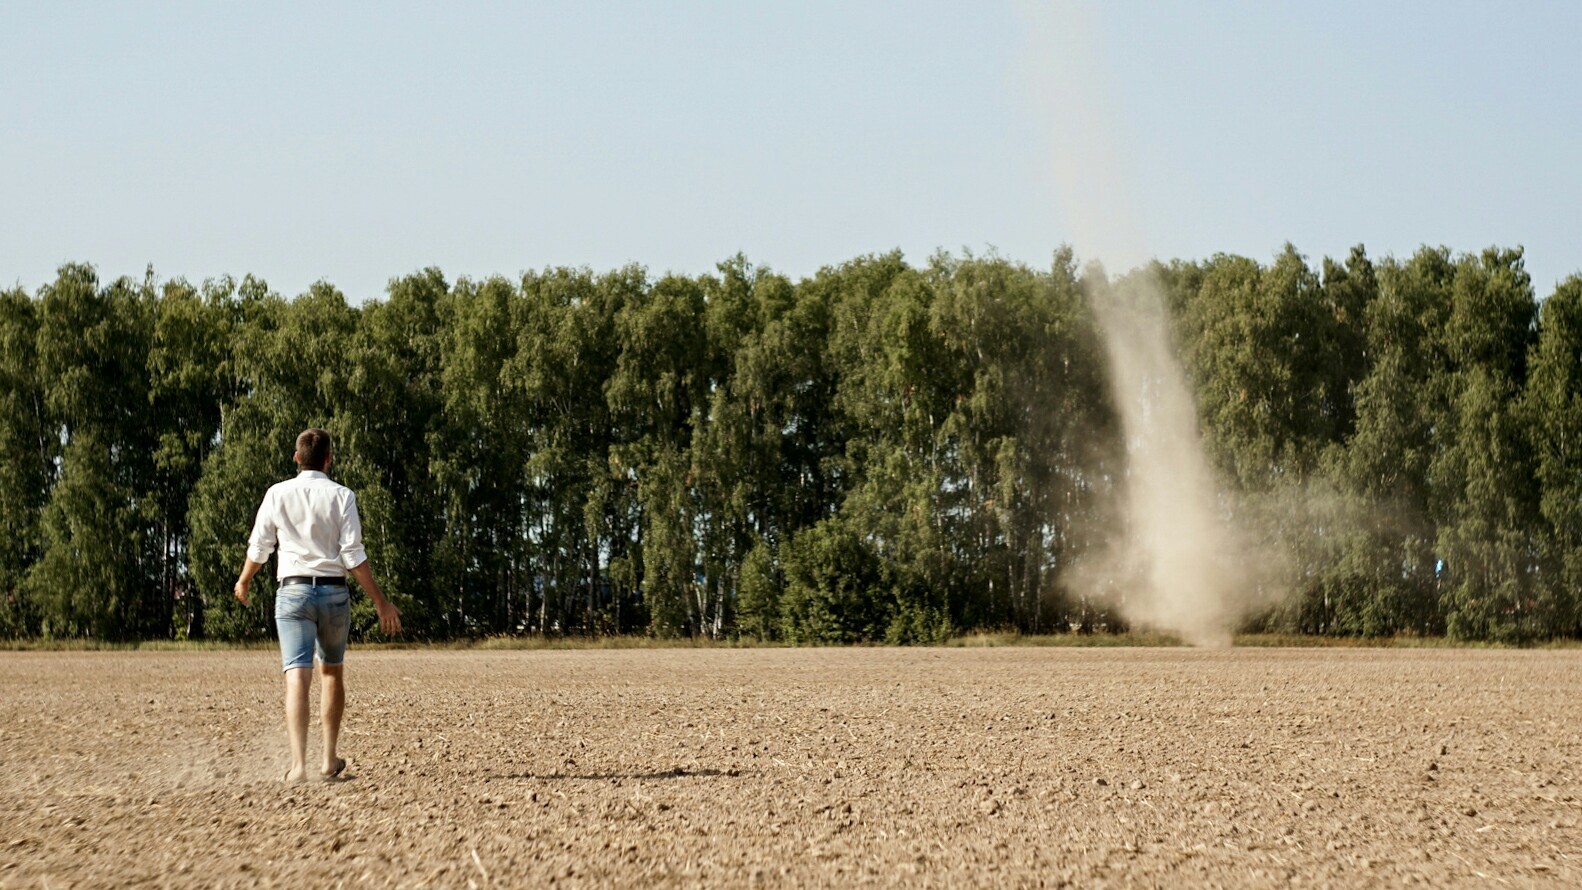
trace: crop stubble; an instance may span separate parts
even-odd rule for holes
[[[0,654],[0,887],[159,885],[417,886],[794,885],[1020,886],[1481,884],[1492,878],[1520,884],[1582,885],[1577,682],[1582,654],[1574,651],[1059,649],[865,649],[356,652],[348,658],[349,711],[343,741],[350,779],[285,787],[277,663],[269,652]]]

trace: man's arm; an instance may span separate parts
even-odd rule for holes
[[[348,571],[373,600],[378,614],[381,630],[389,637],[399,633],[401,628],[399,611],[385,596],[373,577],[362,538],[361,524],[355,496],[348,490],[342,506],[343,511],[340,535],[341,559]]]
[[[265,495],[258,510],[250,537],[244,565],[233,588],[234,595],[244,606],[249,605],[248,593],[252,579],[262,568],[277,545],[277,537],[273,520],[271,498],[273,491],[272,487]]]
[[[352,575],[373,600],[379,617],[380,628],[388,636],[393,637],[401,632],[400,611],[387,599],[375,581],[367,560],[365,560],[350,569]]]
[[[253,577],[263,568],[263,564],[247,558],[233,589],[234,595],[244,606],[249,604],[248,592]]]

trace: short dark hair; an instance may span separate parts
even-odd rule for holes
[[[311,428],[304,431],[297,436],[295,457],[300,469],[323,471],[331,452],[331,437],[328,431],[318,428]]]

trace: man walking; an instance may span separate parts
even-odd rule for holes
[[[306,744],[310,687],[315,653],[321,668],[321,713],[324,742],[321,775],[326,778],[339,777],[347,762],[336,753],[344,705],[343,662],[349,633],[349,592],[345,575],[349,572],[374,601],[382,632],[392,637],[401,631],[399,612],[385,597],[373,577],[365,552],[355,494],[325,476],[333,457],[329,432],[314,427],[297,436],[295,458],[300,471],[295,478],[275,484],[266,492],[251,533],[246,560],[233,592],[246,606],[250,583],[274,550],[279,549],[275,611],[285,682],[285,716],[291,751],[291,768],[284,778],[291,783],[306,779]]]

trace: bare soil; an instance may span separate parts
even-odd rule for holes
[[[549,651],[352,651],[347,668],[350,703],[342,749],[351,762],[346,780],[286,786],[278,660],[270,653],[0,653],[0,887],[151,886],[848,886],[1187,886],[1582,885],[1582,651],[1057,649],[553,650]]]

